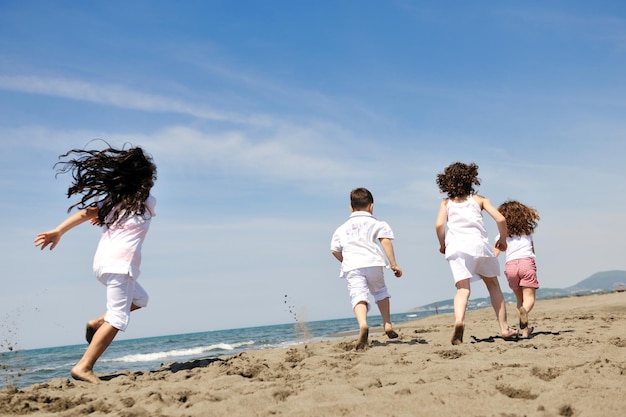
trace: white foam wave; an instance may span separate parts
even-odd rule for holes
[[[254,341],[248,341],[233,344],[221,343],[205,346],[183,349],[177,349],[166,351],[137,354],[126,355],[121,357],[108,359],[102,361],[111,362],[124,362],[128,363],[139,362],[149,362],[158,361],[170,358],[198,356],[214,351],[232,351],[240,347],[254,344]]]

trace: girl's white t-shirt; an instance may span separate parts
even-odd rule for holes
[[[535,258],[535,255],[533,251],[533,235],[523,235],[521,236],[511,236],[506,239],[507,243],[506,258],[506,262],[513,260],[527,258]],[[496,238],[496,242],[499,238],[499,234]]]
[[[141,253],[142,244],[149,229],[152,217],[156,215],[155,210],[156,200],[151,194],[146,201],[147,212],[143,216],[137,215],[131,216],[120,223],[116,223],[108,227],[104,226],[102,235],[97,248],[93,265],[94,273],[98,276],[105,273],[128,274],[137,280],[140,273]]]

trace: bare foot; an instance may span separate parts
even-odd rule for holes
[[[104,322],[104,321],[102,317],[94,320],[89,320],[86,325],[85,337],[86,341],[90,344],[96,332]]]
[[[462,324],[455,324],[454,329],[453,335],[451,341],[452,345],[458,345],[462,344],[463,335],[464,331],[464,325]]]
[[[393,330],[389,330],[385,332],[389,339],[394,339],[399,337],[398,333]]]
[[[89,325],[89,322],[86,326],[85,334],[85,338],[88,344],[90,344],[97,330],[97,328],[95,328]]]
[[[520,307],[519,309],[520,321],[520,329],[523,330],[527,328],[528,324],[528,313],[526,309],[524,307]]]
[[[524,338],[529,338],[532,333],[534,329],[534,327],[527,327],[521,331],[521,336]]]
[[[367,345],[369,330],[368,326],[360,329],[359,337],[355,346],[355,350],[360,350],[364,349]]]
[[[394,331],[391,325],[386,325],[385,328],[385,332],[389,339],[394,339],[399,337],[398,333]]]
[[[505,340],[517,340],[518,338],[518,332],[516,329],[508,328],[508,331],[504,333],[502,333],[502,338]]]
[[[70,372],[71,375],[74,379],[91,383],[101,383],[100,379],[94,374],[92,370],[86,370],[77,368],[75,365]]]

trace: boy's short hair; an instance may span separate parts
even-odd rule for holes
[[[352,190],[350,194],[350,200],[352,209],[356,211],[365,210],[367,209],[369,205],[374,203],[373,196],[370,191],[365,188],[360,187]]]

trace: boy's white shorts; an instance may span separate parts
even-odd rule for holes
[[[117,329],[123,331],[127,328],[130,318],[130,313],[131,305],[134,304],[139,307],[146,307],[148,302],[148,294],[135,279],[128,274],[123,274],[103,273],[98,278],[106,287],[107,298],[106,312],[104,320]]]
[[[352,307],[353,309],[359,302],[365,302],[369,312],[369,308],[368,294],[371,293],[375,300],[377,302],[390,297],[384,279],[383,267],[379,266],[371,267],[361,268],[350,271],[346,274],[346,278]]]
[[[500,266],[496,257],[477,257],[462,253],[457,253],[447,258],[451,269],[455,283],[469,278],[471,282],[479,280],[483,277],[496,277],[500,275]]]

